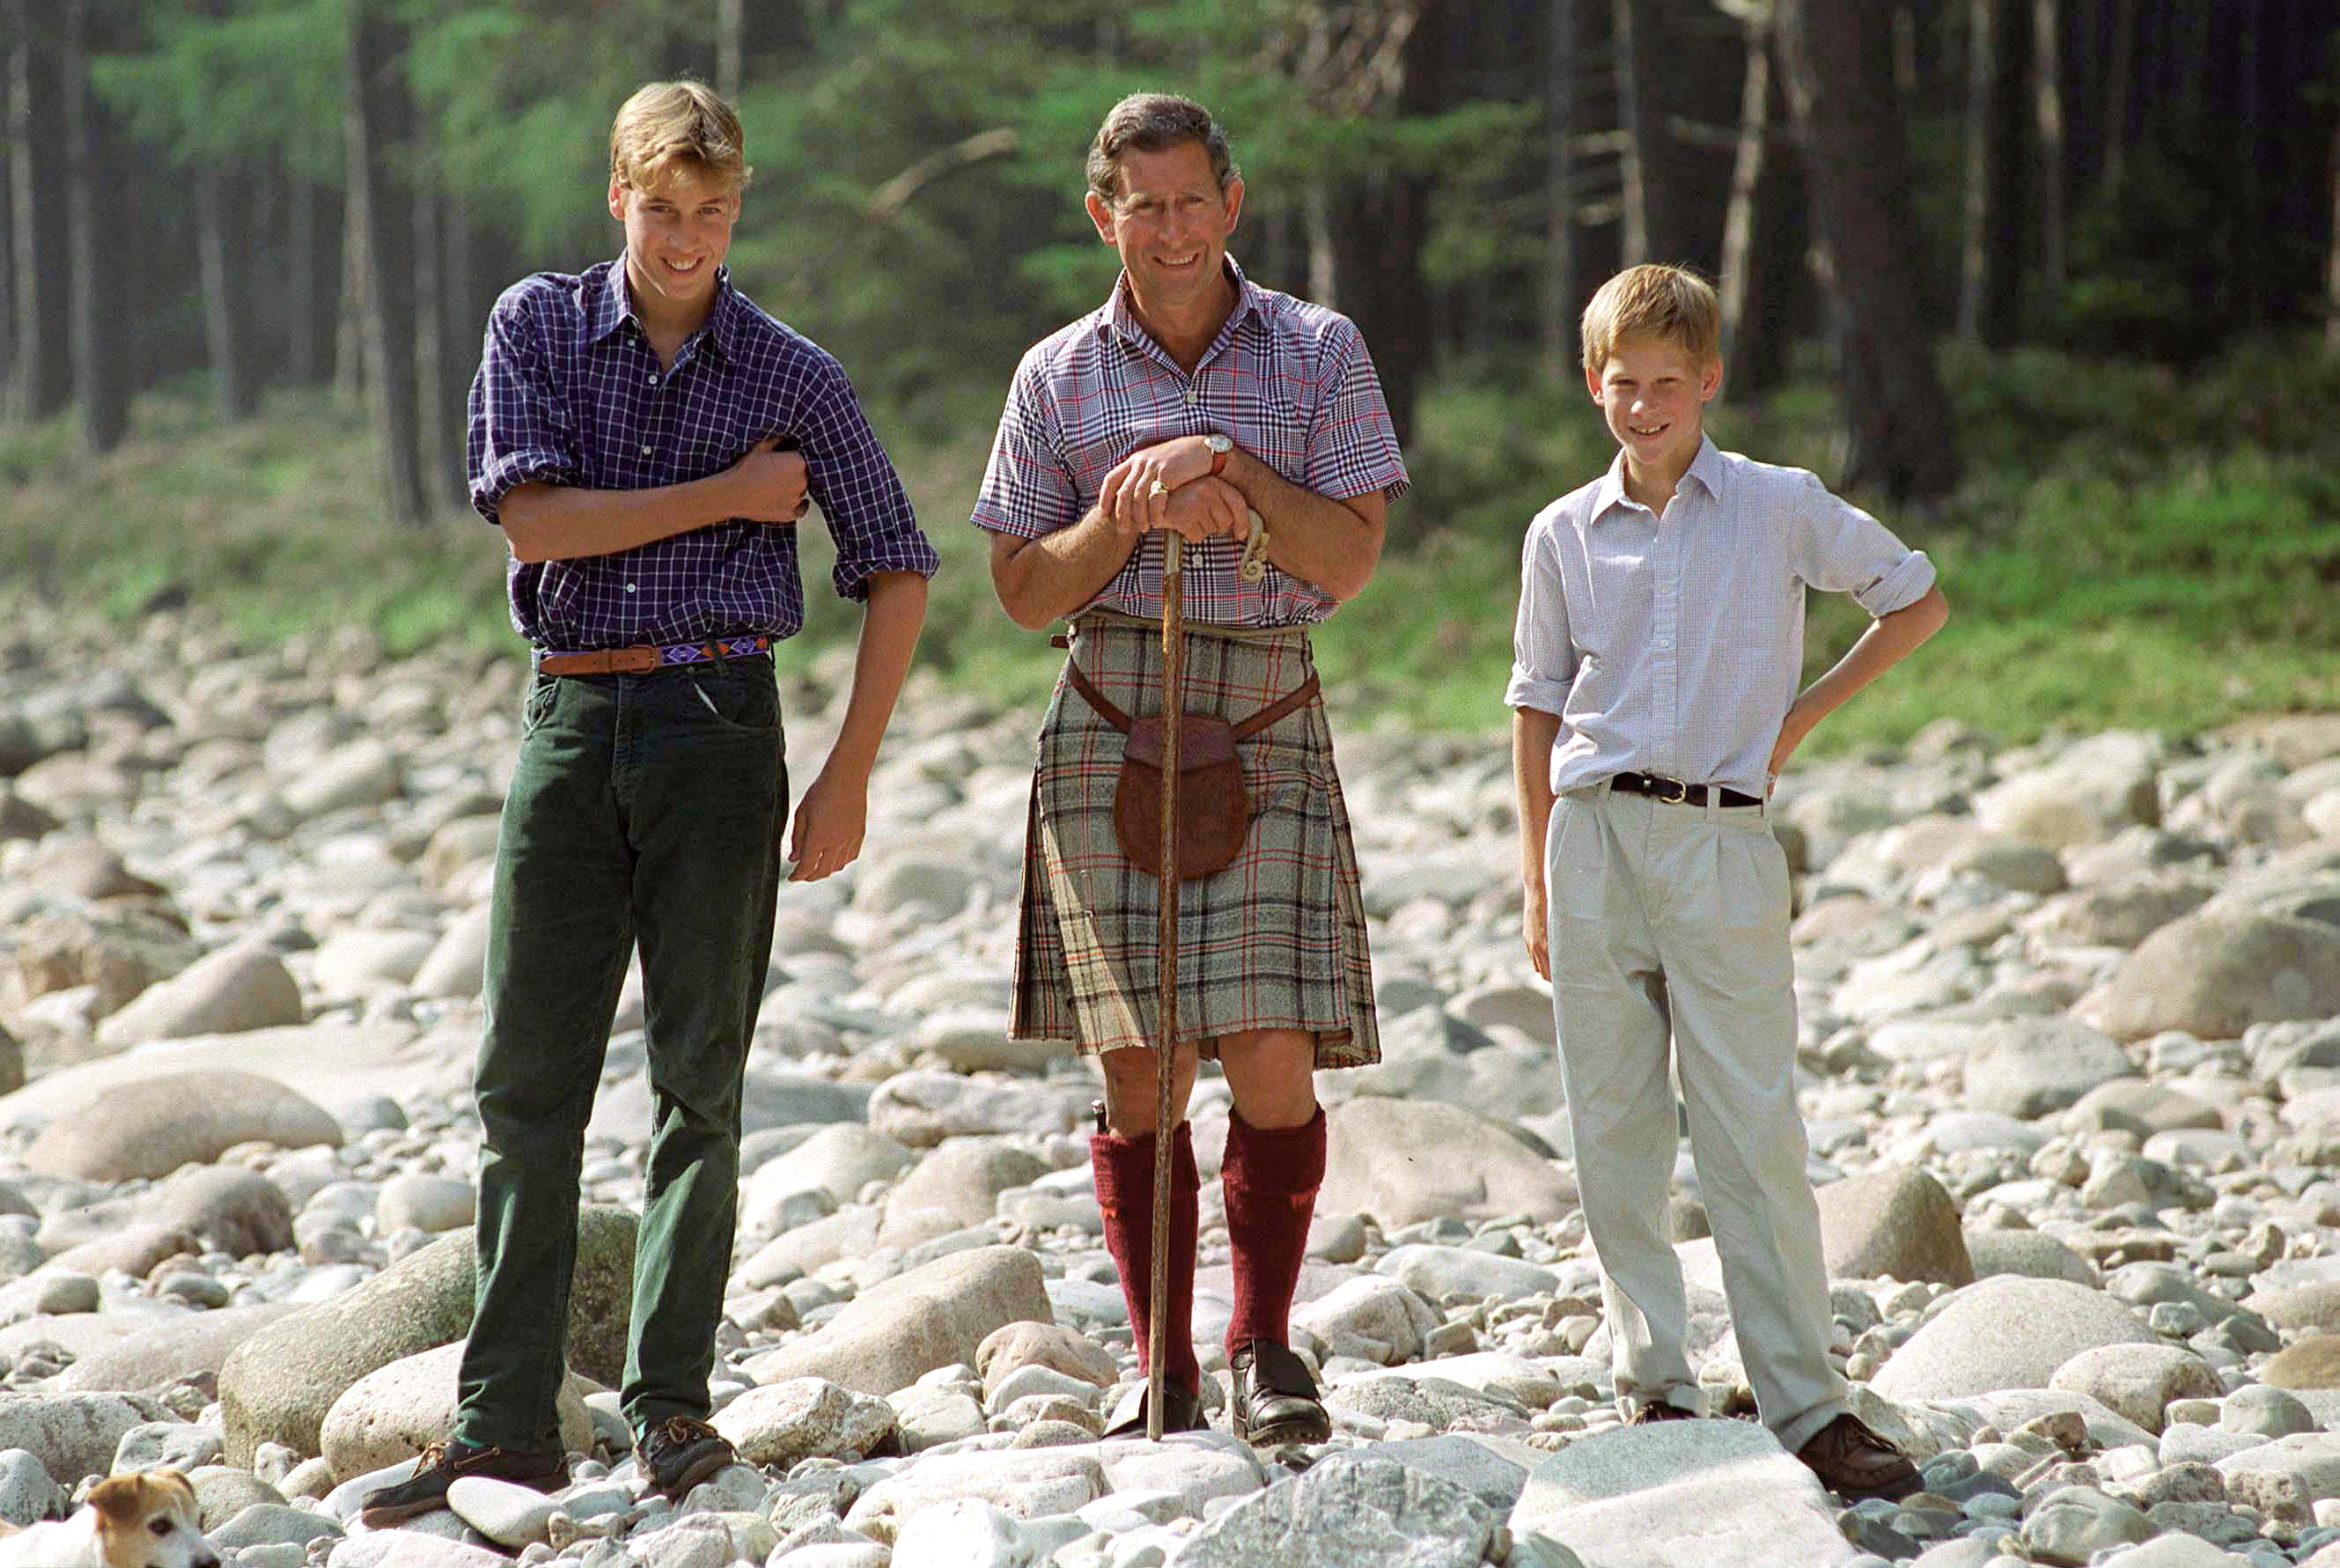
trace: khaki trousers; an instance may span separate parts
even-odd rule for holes
[[[1681,1268],[1670,1241],[1668,1191],[1677,1145],[1677,1114],[1668,1070],[1671,1047],[1687,1108],[1690,1136],[1738,1341],[1763,1422],[1791,1453],[1845,1409],[1846,1386],[1825,1354],[1829,1315],[1817,1207],[1805,1171],[1808,1146],[1791,1081],[1796,1032],[1787,863],[1762,807],[1673,806],[1600,787],[1562,794],[1554,804],[1546,845],[1550,947],[1559,1042],[1584,1216],[1601,1267],[1618,1398],[1629,1412],[1657,1399],[1696,1407],[1695,1381],[1683,1352],[1687,1318]]]

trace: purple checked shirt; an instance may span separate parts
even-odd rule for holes
[[[1094,507],[1107,472],[1140,448],[1184,435],[1221,432],[1297,486],[1339,501],[1379,491],[1395,500],[1410,484],[1373,366],[1356,326],[1335,312],[1250,283],[1229,258],[1238,302],[1190,377],[1139,323],[1129,307],[1125,275],[1107,303],[1027,350],[1014,379],[971,521],[989,531],[1032,538],[1076,523]],[[1322,622],[1336,606],[1318,587],[1268,564],[1262,582],[1244,583],[1238,573],[1241,545],[1215,537],[1184,551],[1184,606],[1188,620],[1216,624],[1276,626]],[[1148,534],[1091,603],[1152,620],[1160,615],[1163,542],[1156,531]]]
[[[467,453],[471,501],[491,523],[509,491],[528,481],[589,489],[628,490],[686,482],[725,470],[767,436],[792,437],[807,461],[808,487],[836,543],[835,590],[848,599],[867,599],[867,577],[879,571],[935,572],[939,561],[836,359],[754,305],[720,272],[711,316],[663,368],[630,306],[622,257],[577,274],[538,273],[507,289],[491,313],[481,366],[469,393]],[[511,565],[508,574],[513,626],[536,645],[556,650],[583,650],[756,632],[783,639],[800,629],[804,606],[795,527],[734,520],[604,556]]]

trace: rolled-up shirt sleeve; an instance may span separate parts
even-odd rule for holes
[[[807,490],[820,510],[838,552],[831,581],[840,598],[866,600],[869,576],[882,572],[907,571],[931,578],[939,567],[938,554],[916,521],[913,509],[897,472],[859,404],[848,377],[834,357],[817,351],[818,358],[794,426],[807,471]]]
[[[1012,380],[990,455],[970,520],[987,531],[1035,539],[1079,521],[1085,509],[1071,471],[1057,451],[1050,396],[1030,354]]]
[[[1541,518],[1530,528],[1522,551],[1520,598],[1515,620],[1513,665],[1504,695],[1507,707],[1530,708],[1562,715],[1578,665],[1570,629],[1561,567],[1549,516]]]
[[[469,494],[472,505],[490,524],[500,524],[500,501],[516,486],[533,481],[574,485],[582,471],[572,410],[556,386],[521,293],[516,290],[499,301],[490,316],[480,365],[468,395],[466,452]]]
[[[1936,569],[1924,552],[1910,549],[1872,515],[1829,491],[1816,476],[1808,474],[1800,505],[1794,508],[1790,551],[1792,569],[1806,583],[1826,591],[1847,593],[1872,617],[1883,616],[1917,601],[1936,582]]]
[[[1378,491],[1393,501],[1404,494],[1411,486],[1379,380],[1362,335],[1352,323],[1338,321],[1325,359],[1326,374],[1308,435],[1303,486],[1310,491],[1339,501]]]

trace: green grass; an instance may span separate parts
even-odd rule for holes
[[[2194,378],[2030,351],[1986,358],[1945,352],[1969,481],[1932,516],[1879,515],[1936,559],[1954,616],[1943,634],[1829,720],[1810,744],[1816,752],[1896,746],[1934,719],[1954,719],[2018,742],[2048,729],[2135,726],[2193,733],[2251,713],[2340,707],[2340,365],[2305,342],[2247,344]],[[518,655],[503,610],[501,537],[452,501],[427,529],[393,527],[375,497],[372,452],[360,421],[319,392],[274,398],[263,419],[222,427],[183,389],[141,400],[130,442],[94,463],[78,458],[66,421],[0,431],[0,604],[24,594],[122,621],[161,603],[191,602],[256,644],[337,622],[370,627],[393,656],[449,640]],[[1611,449],[1579,387],[1511,390],[1468,382],[1433,391],[1408,455],[1417,489],[1393,513],[1393,541],[1371,588],[1317,634],[1338,723],[1485,733],[1501,728],[1521,534],[1536,509],[1605,467]],[[991,598],[984,538],[965,521],[984,462],[996,392],[972,389],[878,415],[921,517],[944,555],[919,657],[949,683],[1035,712],[1062,657],[1008,621]],[[1835,402],[1824,386],[1800,383],[1757,406],[1719,406],[1711,425],[1723,445],[1831,472]],[[818,528],[806,533],[809,642],[827,646],[853,637],[858,615],[822,590],[830,547]],[[1846,600],[1815,596],[1807,637],[1809,674],[1842,653],[1866,621]]]

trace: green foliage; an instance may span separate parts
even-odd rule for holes
[[[91,82],[136,136],[161,148],[181,167],[206,164],[253,174],[277,166],[315,182],[338,184],[341,178],[341,121],[348,0],[223,0],[214,15],[189,4],[143,6],[144,48],[93,60]]]
[[[2302,342],[2247,343],[2192,378],[2157,376],[2046,354],[1949,358],[1963,442],[1993,459],[1939,515],[1886,520],[1937,561],[1954,614],[1945,633],[1830,719],[1810,743],[1816,752],[1900,743],[1932,719],[1952,717],[2019,741],[2049,729],[2133,725],[2195,731],[2255,710],[2340,707],[2340,380]],[[262,421],[223,429],[185,394],[143,399],[132,443],[94,466],[73,461],[71,425],[62,420],[0,435],[0,587],[127,619],[162,594],[183,595],[257,638],[285,637],[329,620],[372,626],[395,653],[454,638],[517,655],[502,607],[501,539],[464,512],[418,532],[392,529],[363,482],[373,460],[362,428],[303,398],[279,398]],[[1485,735],[1502,726],[1521,538],[1536,510],[1602,471],[1612,449],[1577,383],[1506,392],[1467,380],[1433,391],[1410,459],[1417,488],[1401,506],[1420,542],[1386,556],[1371,587],[1316,634],[1319,656],[1343,728],[1393,723]],[[1044,638],[1014,630],[991,596],[986,537],[966,522],[996,410],[996,392],[937,392],[875,415],[946,567],[936,581],[919,663],[1004,705],[1036,712],[1058,666]],[[1827,472],[1835,417],[1827,388],[1799,383],[1759,407],[1719,409],[1712,424],[1721,444]],[[1867,622],[1847,599],[1813,595],[1807,637],[1809,675],[1841,655]],[[854,636],[854,611],[817,590],[808,605],[806,652]],[[826,535],[806,529],[807,581],[826,577]],[[2236,410],[2249,409],[2261,440],[2236,438]],[[2243,396],[2272,383],[2287,389],[2281,400]]]

